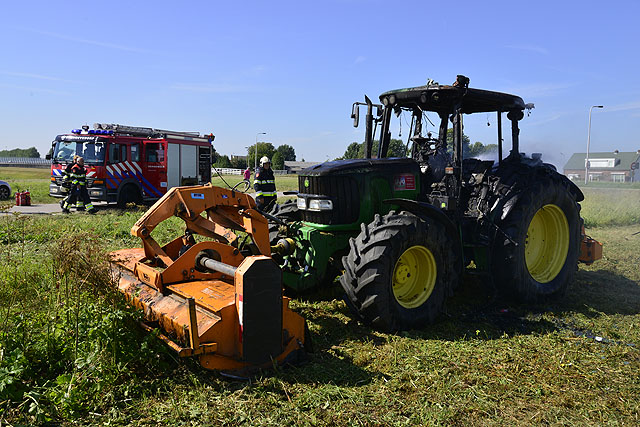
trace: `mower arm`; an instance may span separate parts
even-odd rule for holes
[[[131,234],[140,238],[143,243],[145,257],[149,260],[160,259],[168,268],[174,261],[150,235],[157,225],[175,215],[185,221],[188,230],[226,244],[233,244],[238,238],[232,230],[241,230],[251,235],[260,253],[270,257],[271,251],[268,234],[268,222],[256,209],[255,201],[250,195],[217,187],[208,184],[202,186],[180,187],[173,187],[147,211],[134,225],[131,230]]]

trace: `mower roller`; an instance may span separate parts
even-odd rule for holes
[[[307,343],[305,319],[288,308],[289,299],[282,295],[281,270],[271,258],[267,220],[256,209],[255,201],[249,195],[208,185],[172,188],[145,213],[132,227],[131,234],[142,239],[143,248],[117,250],[109,255],[119,289],[133,305],[144,311],[143,327],[148,330],[160,329],[159,338],[181,357],[198,356],[203,368],[226,371],[243,371],[279,363],[295,362]],[[173,216],[182,219],[186,225],[186,232],[162,247],[150,236],[157,225]],[[234,231],[245,232],[242,240]],[[201,241],[197,242],[194,235],[202,236]]]

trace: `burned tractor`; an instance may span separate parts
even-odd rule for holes
[[[392,331],[416,328],[435,319],[448,296],[452,295],[465,271],[484,276],[505,293],[526,302],[562,295],[573,278],[579,260],[590,263],[599,257],[601,245],[584,237],[579,203],[584,198],[581,190],[549,164],[543,163],[539,154],[527,156],[520,151],[519,124],[526,110],[534,107],[515,95],[470,88],[468,78],[459,75],[454,85],[441,85],[431,82],[425,86],[389,91],[379,96],[381,104],[375,104],[365,96],[365,103],[354,103],[352,111],[354,126],[358,126],[360,106],[366,107],[365,158],[327,162],[304,170],[299,176],[299,191],[296,202],[281,206],[272,221],[270,239],[279,249],[274,258],[281,266],[285,285],[297,291],[310,289],[339,276],[349,305],[359,318],[381,330]],[[463,159],[463,121],[465,114],[497,113],[497,160]],[[392,121],[404,114],[411,117],[405,158],[388,158]],[[503,153],[502,121],[505,115],[511,124],[511,151]],[[437,117],[433,132],[426,132],[428,114]],[[447,132],[452,128],[452,147],[447,147]]]

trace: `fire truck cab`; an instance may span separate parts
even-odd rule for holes
[[[158,129],[110,124],[96,123],[93,130],[86,126],[72,130],[70,134],[58,135],[52,143],[52,147],[46,159],[52,159],[50,188],[49,195],[55,197],[63,197],[69,192],[63,185],[64,169],[73,161],[74,155],[83,156],[87,171],[87,188],[90,198],[95,201],[117,202],[121,206],[131,203],[137,203],[157,200],[165,194],[170,187],[207,184],[211,181],[212,148],[213,134],[201,136],[198,132],[178,132]]]

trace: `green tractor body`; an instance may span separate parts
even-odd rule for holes
[[[341,269],[337,266],[349,245],[349,238],[356,236],[360,232],[361,224],[370,222],[375,214],[385,214],[398,206],[383,201],[398,198],[417,200],[420,190],[420,169],[416,162],[409,158],[397,159],[359,159],[342,161],[326,162],[305,170],[299,177],[299,192],[297,198],[299,221],[289,224],[289,234],[295,236],[296,246],[295,252],[287,258],[288,262],[283,271],[285,285],[297,291],[303,291],[313,288],[326,279],[333,280],[326,274]]]
[[[380,96],[381,105],[367,101],[353,105],[354,126],[358,126],[360,106],[366,106],[365,158],[327,162],[304,170],[299,176],[299,191],[296,202],[281,210],[280,223],[271,227],[272,244],[288,248],[273,256],[281,265],[285,286],[298,291],[308,290],[339,277],[348,303],[359,318],[383,330],[399,330],[417,327],[434,320],[446,299],[459,284],[465,266],[474,265],[467,271],[484,276],[507,294],[528,301],[562,294],[571,280],[577,264],[581,240],[581,222],[578,202],[584,199],[579,189],[550,165],[542,162],[539,155],[525,156],[519,149],[519,121],[524,118],[524,111],[533,107],[514,95],[469,88],[467,78],[460,75],[452,87],[437,84],[386,92]],[[467,114],[496,112],[497,124],[497,151],[495,161],[463,157],[463,117]],[[387,158],[391,136],[391,122],[402,115],[411,124],[408,138],[406,158]],[[511,151],[503,157],[502,115],[511,122]],[[440,123],[434,132],[426,132],[427,121]],[[453,135],[452,141],[447,141],[447,132]]]

